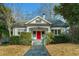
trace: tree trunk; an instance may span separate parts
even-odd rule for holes
[[[1,32],[0,35],[0,41],[2,37],[2,36]]]
[[[11,33],[11,28],[8,28],[10,38],[12,36]]]
[[[2,33],[0,33],[0,46],[2,44],[1,39],[2,41]]]

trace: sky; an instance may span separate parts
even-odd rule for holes
[[[29,18],[31,18],[32,17],[33,19],[35,12],[35,11],[40,10],[38,9],[42,6],[41,5],[40,3],[5,3],[5,6],[10,7],[8,8],[12,8],[11,9],[13,13],[13,14],[20,13],[19,15],[25,16],[25,17]],[[33,17],[32,16],[30,17],[31,14],[33,14]],[[30,16],[28,17],[27,16],[28,14]],[[20,18],[20,17],[19,16],[19,18]]]
[[[13,10],[15,9],[15,11],[19,10],[20,12],[25,13],[31,13],[36,10],[40,8],[40,4],[38,3],[33,4],[35,3],[6,3],[5,5],[9,7]]]
[[[28,19],[31,18],[31,19],[34,18],[35,16],[39,16],[39,14],[35,15],[37,10],[39,10],[39,8],[41,7],[42,3],[5,3],[5,6],[6,6],[8,7],[11,8],[12,12],[15,14],[15,13],[21,13],[18,15],[19,17],[15,19],[21,19],[20,17],[20,15],[24,16]],[[29,14],[32,14],[32,16],[30,17],[30,15]],[[53,8],[55,4],[53,4]],[[27,15],[29,16],[28,18]],[[28,14],[26,15],[26,14]],[[31,18],[31,17],[33,17]],[[45,4],[46,5],[46,4]],[[57,5],[57,4],[56,4]],[[43,7],[44,8],[44,7]],[[57,18],[57,17],[56,17]],[[22,19],[23,19],[23,18]]]
[[[31,19],[35,17],[34,13],[35,15],[35,11],[37,11],[40,7],[41,6],[40,3],[5,3],[5,6],[9,7],[12,11],[12,14],[17,17],[14,18],[19,19],[24,19],[22,18],[27,19]],[[18,17],[17,15],[18,13]]]

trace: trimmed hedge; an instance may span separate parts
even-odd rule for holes
[[[32,37],[30,32],[22,32],[20,36],[21,40],[21,44],[27,45],[31,45]]]
[[[70,40],[69,36],[62,34],[58,36],[55,36],[52,41],[52,43],[66,43],[70,42]]]
[[[19,44],[17,45],[21,44],[21,40],[19,36],[12,36],[10,39],[10,44],[15,44],[13,45]]]
[[[10,44],[12,44],[17,45],[15,44],[22,45],[31,45],[31,39],[32,41],[31,37],[31,33],[29,32],[22,32],[20,36],[12,36],[10,39]]]

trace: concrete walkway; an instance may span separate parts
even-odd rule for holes
[[[32,46],[32,47],[28,52],[23,55],[25,56],[49,56],[49,54],[45,46],[41,45],[34,45],[36,46]]]

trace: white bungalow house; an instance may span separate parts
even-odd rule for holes
[[[26,22],[20,23],[21,24],[17,23],[15,24],[13,28],[13,36],[19,36],[20,34],[18,33],[23,32],[31,32],[32,36],[32,39],[40,40],[43,39],[45,34],[49,32],[51,32],[56,35],[58,35],[62,33],[66,33],[69,27],[68,27],[67,23],[62,22],[64,21],[59,20],[55,20],[49,21],[45,19],[45,16],[41,17],[42,16],[36,16],[36,17],[31,20],[30,20]]]

